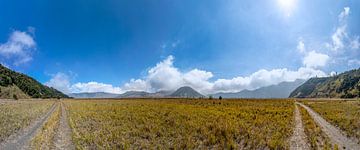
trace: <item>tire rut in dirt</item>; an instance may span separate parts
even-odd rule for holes
[[[338,148],[341,149],[358,150],[360,149],[360,145],[358,144],[354,141],[342,134],[341,130],[332,125],[323,118],[309,107],[301,103],[297,102],[297,103],[308,111],[310,115],[314,120],[321,128],[324,133],[329,137],[332,143],[338,145]]]
[[[296,103],[295,105],[295,112],[294,110],[295,124],[293,134],[290,140],[290,150],[309,150],[310,148],[309,144],[308,144],[306,135],[304,129],[303,125],[302,120],[301,114],[297,105]]]
[[[62,149],[71,150],[75,149],[74,145],[72,141],[72,131],[70,127],[68,122],[67,113],[63,102],[62,101],[60,105],[61,107],[61,114],[59,127],[55,136],[54,142],[55,144],[55,148],[58,149]]]
[[[9,150],[29,149],[31,148],[29,146],[31,141],[36,134],[43,126],[47,121],[48,119],[55,110],[55,109],[58,104],[59,103],[54,103],[47,113],[40,118],[38,119],[29,126],[12,135],[1,144],[0,145],[0,149]]]

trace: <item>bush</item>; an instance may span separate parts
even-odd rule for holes
[[[14,100],[18,100],[18,98],[16,94],[13,94],[13,98]]]

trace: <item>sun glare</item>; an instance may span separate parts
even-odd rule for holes
[[[295,6],[296,2],[296,0],[277,0],[279,5],[284,13],[288,16],[290,16]]]

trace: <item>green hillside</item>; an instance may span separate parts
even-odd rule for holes
[[[9,92],[13,92],[14,93],[2,94],[3,95],[7,95],[12,96],[7,98],[13,98],[13,94],[14,94],[21,96],[20,98],[24,97],[20,95],[24,93],[30,97],[33,98],[64,98],[68,97],[68,96],[53,88],[48,87],[44,85],[43,85],[34,79],[26,75],[11,70],[1,65],[0,66],[0,86],[5,89]],[[20,90],[18,90],[17,89],[12,86],[15,86],[23,92],[15,92]],[[5,96],[1,98],[5,98],[7,96]],[[11,88],[8,87],[13,87]]]
[[[353,98],[360,97],[360,69],[354,69],[356,70],[351,70],[335,76],[319,78],[312,78],[296,89],[290,94],[290,97],[301,98],[329,98],[327,97],[334,98]]]

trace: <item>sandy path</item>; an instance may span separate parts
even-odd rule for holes
[[[31,141],[36,134],[41,128],[55,110],[55,109],[58,104],[56,103],[54,103],[48,112],[29,126],[22,130],[21,130],[13,135],[12,135],[6,140],[2,143],[0,145],[0,149],[9,150],[29,149],[30,149],[29,146]]]
[[[321,128],[324,133],[329,137],[333,144],[337,144],[339,149],[345,149],[356,150],[360,150],[360,145],[343,135],[339,129],[332,125],[324,119],[318,114],[309,107],[301,103],[297,102],[296,103],[303,107],[308,111],[310,115],[314,120]]]
[[[66,109],[65,108],[64,104],[61,101],[61,111],[60,124],[58,129],[54,140],[55,144],[55,148],[58,149],[62,149],[71,150],[75,149],[74,144],[73,146],[71,132],[72,132],[68,122]]]
[[[309,145],[307,141],[306,134],[305,134],[303,125],[302,120],[301,114],[297,105],[295,103],[295,110],[294,114],[295,118],[295,125],[294,129],[293,134],[290,140],[290,150],[308,150],[310,149]]]

